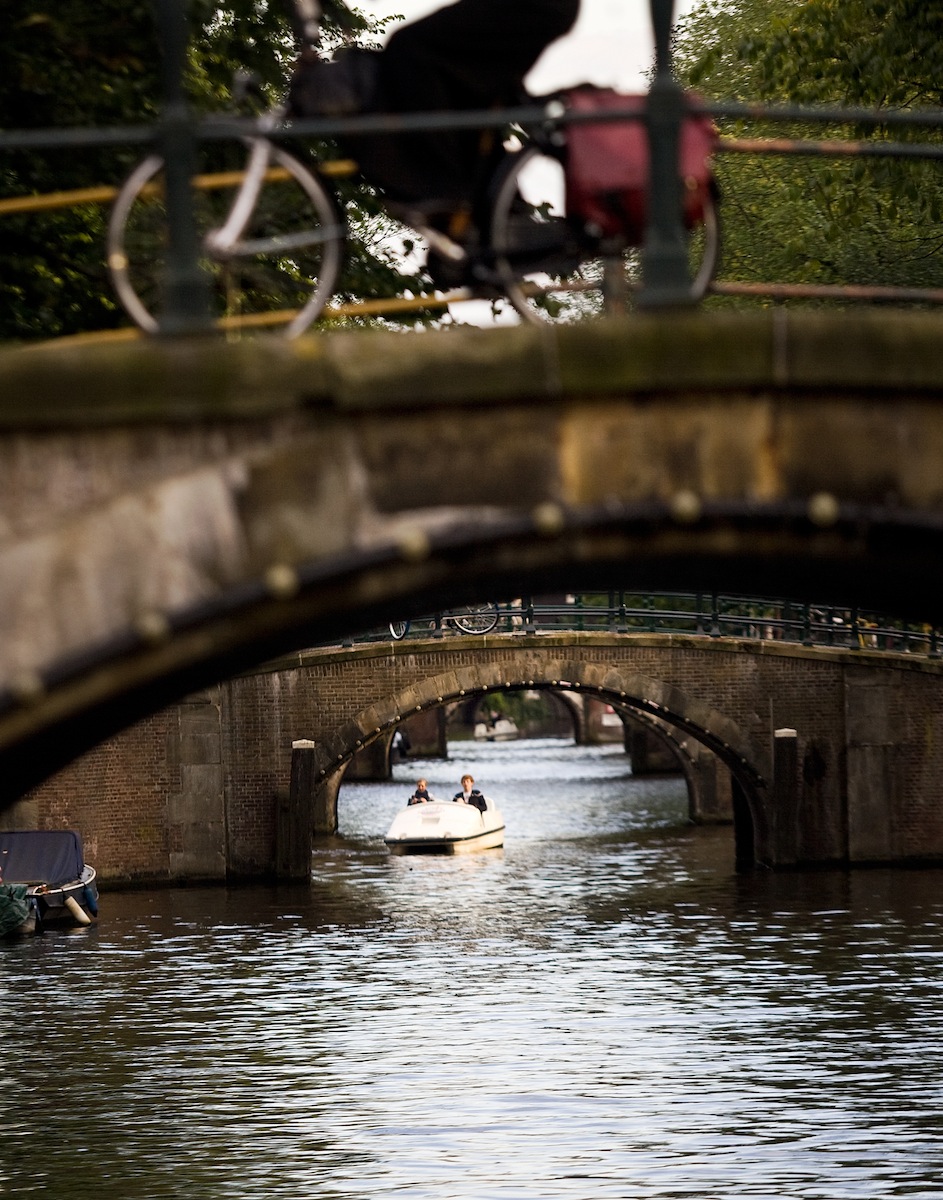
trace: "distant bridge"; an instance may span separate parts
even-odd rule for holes
[[[129,345],[9,349],[0,354],[0,462],[6,486],[0,501],[0,773],[4,805],[89,747],[149,712],[261,661],[405,615],[488,596],[625,587],[768,593],[869,608],[939,625],[943,606],[943,405],[940,318],[926,314],[777,312],[757,314],[661,314],[577,327],[455,332],[435,335],[343,334],[228,344],[212,338],[162,339]]]
[[[943,661],[923,655],[807,646],[762,638],[741,639],[677,634],[581,632],[518,632],[378,642],[301,651],[189,697],[96,749],[16,806],[25,823],[40,823],[52,814],[81,828],[104,876],[194,879],[309,877],[312,832],[326,836],[338,831],[344,775],[367,754],[384,764],[393,734],[404,723],[500,692],[537,689],[579,702],[593,697],[657,734],[686,780],[691,820],[732,822],[731,865],[776,867],[943,861],[943,740],[934,735],[943,714]]]

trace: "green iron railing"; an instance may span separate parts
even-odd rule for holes
[[[495,605],[497,621],[492,634],[527,635],[560,632],[631,634],[677,634],[714,639],[722,638],[779,641],[808,646],[922,655],[931,658],[940,657],[940,632],[931,626],[912,624],[869,611],[772,598],[735,596],[721,593],[666,592],[643,594],[615,591],[552,597],[524,597]],[[446,619],[448,614],[438,612],[412,621],[404,639],[468,636]],[[366,632],[345,644],[391,639],[389,628]]]

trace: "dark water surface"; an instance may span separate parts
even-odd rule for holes
[[[399,768],[393,785],[350,785],[341,792],[341,836],[315,851],[313,888],[104,893],[99,927],[2,946],[1,1061],[5,1102],[0,1134],[0,1193],[3,1197],[184,1198],[417,1197],[534,1200],[561,1197],[741,1197],[862,1198],[943,1196],[943,873],[890,871],[735,877],[731,830],[687,827],[683,786],[678,780],[634,781],[619,750],[528,742],[479,748],[449,763],[421,763],[435,794],[451,794],[466,767],[503,807],[509,832],[504,850],[454,858],[391,857],[381,837],[419,771]]]

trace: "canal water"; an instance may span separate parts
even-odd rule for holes
[[[676,779],[634,780],[618,748],[579,748],[550,740],[452,748],[452,761],[399,766],[393,783],[349,785],[340,793],[341,834],[314,852],[312,887],[105,892],[97,928],[2,946],[0,1196],[115,1200],[406,1196],[479,1200],[734,1197],[866,1198],[943,1196],[943,873],[891,871],[735,876],[731,830],[688,826],[683,785]],[[506,812],[506,848],[458,858],[389,856],[381,836],[421,771],[437,795],[451,795],[466,768]]]

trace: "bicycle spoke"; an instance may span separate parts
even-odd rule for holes
[[[240,170],[209,172],[195,178],[194,213],[202,248],[200,266],[212,280],[215,315],[220,326],[232,332],[281,324],[290,337],[302,331],[323,308],[332,291],[340,268],[344,229],[322,184],[288,154],[277,148],[271,152],[276,165],[268,174],[242,237],[223,251],[210,250],[208,235],[223,226],[243,178]],[[149,168],[127,181],[132,194],[119,198],[109,235],[109,262],[118,295],[136,322],[149,330],[156,328],[168,238],[161,161],[154,157]],[[233,152],[233,148],[214,150],[218,158]],[[234,149],[244,158],[245,152],[241,146]]]
[[[455,623],[457,627],[465,632],[473,634],[484,634],[494,629],[498,621],[498,615],[496,607],[492,604],[467,606],[448,615],[449,619]]]
[[[537,323],[549,320],[568,323],[602,315],[630,304],[641,285],[641,255],[639,247],[629,246],[606,257],[579,237],[566,220],[564,166],[558,159],[533,144],[509,159],[493,198],[491,240],[496,256],[496,268],[511,303],[524,320]],[[719,242],[719,224],[716,200],[711,196],[703,224],[691,232],[688,251],[693,296],[703,295],[716,271]],[[529,255],[527,244],[535,248]]]

